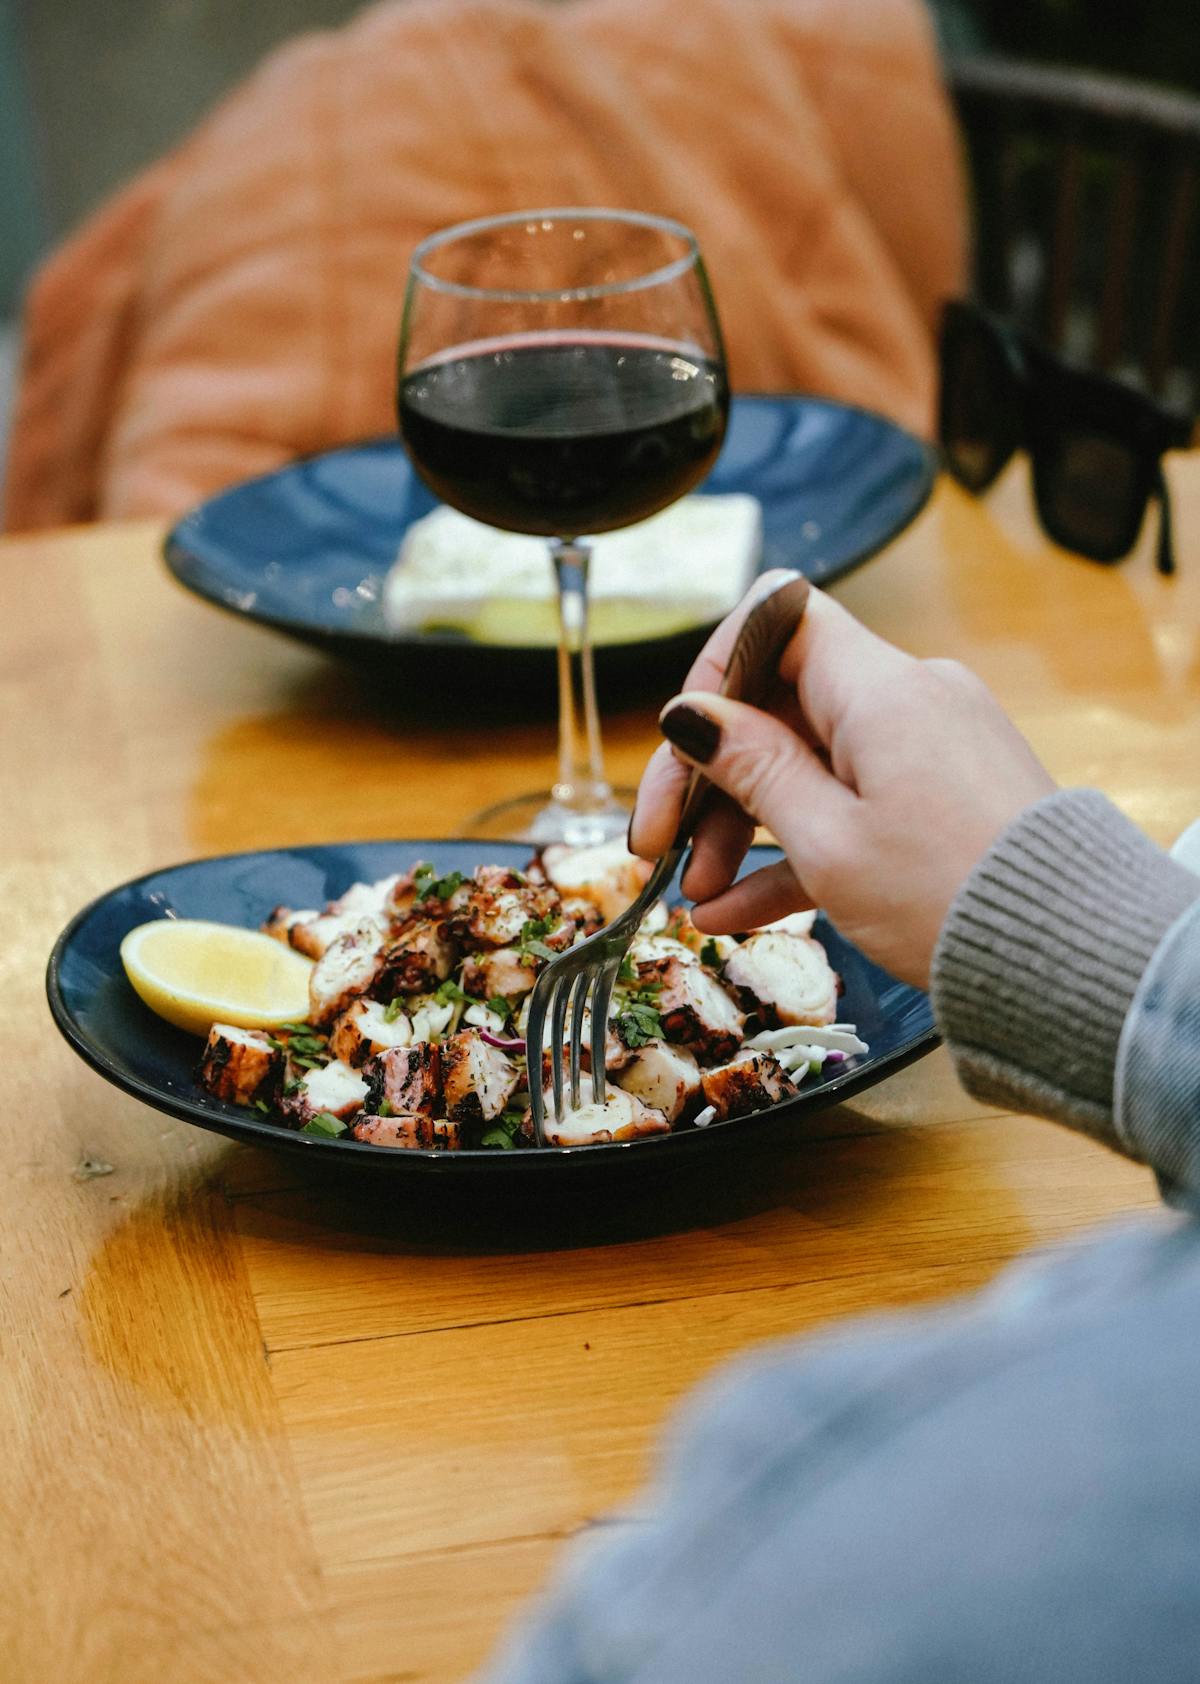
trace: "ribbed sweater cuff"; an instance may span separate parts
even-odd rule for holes
[[[1200,879],[1176,864],[1096,790],[1057,791],[1029,808],[1008,828],[972,873],[950,909],[933,959],[932,994],[935,1015],[967,1090],[985,1102],[1037,1113],[1073,1125],[1117,1145],[1112,1123],[1114,1070],[1121,1027],[1147,964],[1170,925],[1200,894]]]

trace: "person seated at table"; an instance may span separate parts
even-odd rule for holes
[[[541,206],[606,205],[668,214],[696,228],[709,263],[728,341],[732,379],[741,390],[800,390],[870,407],[917,431],[931,431],[939,306],[963,288],[966,205],[956,134],[922,0],[751,0],[600,0],[551,6],[540,0],[408,0],[370,7],[345,28],[304,37],[278,51],[187,140],[102,209],[36,276],[25,308],[23,358],[7,475],[5,521],[14,531],[100,518],[176,515],[207,494],[294,458],[395,430],[395,359],[407,265],[415,243],[439,227],[474,217]]]
[[[985,1102],[1051,1117],[1153,1167],[1176,1215],[1130,1227],[1049,1262],[1021,1266],[960,1306],[890,1318],[757,1353],[718,1377],[685,1415],[635,1516],[597,1530],[485,1677],[496,1684],[1016,1684],[1193,1684],[1200,1652],[1200,1224],[1200,880],[1157,848],[1098,791],[1057,787],[981,681],[953,662],[915,660],[868,631],[819,592],[781,661],[776,704],[765,712],[711,695],[733,635],[726,621],[661,719],[666,739],[641,782],[631,842],[649,858],[670,845],[687,770],[699,765],[725,795],[699,830],[684,883],[701,930],[730,933],[814,904],[895,975],[931,988],[935,1017],[967,1089]],[[756,819],[771,827],[787,859],[732,883]]]

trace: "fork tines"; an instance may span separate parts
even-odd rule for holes
[[[532,1118],[537,1145],[545,1145],[545,1113],[542,1067],[546,1017],[550,1017],[551,1085],[555,1120],[564,1117],[564,1046],[568,1048],[570,1109],[580,1106],[582,1054],[585,1018],[590,1019],[592,1096],[595,1104],[603,1104],[607,1097],[606,1054],[608,1014],[615,983],[629,938],[617,934],[615,924],[548,963],[539,977],[531,997],[526,1032],[527,1064]],[[566,1034],[568,1009],[571,1014],[570,1038]]]

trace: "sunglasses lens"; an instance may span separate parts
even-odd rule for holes
[[[963,312],[948,310],[943,326],[939,434],[947,467],[958,481],[975,493],[988,488],[1015,451],[1020,431],[1016,380],[1004,348],[986,324]]]
[[[1042,520],[1048,533],[1060,544],[1094,560],[1108,561],[1120,559],[1134,546],[1141,523],[1149,491],[1143,459],[1122,442],[1097,434],[1063,431],[1035,440],[1034,455],[1035,491]]]

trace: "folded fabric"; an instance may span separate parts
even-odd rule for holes
[[[569,0],[401,0],[371,8],[342,30],[304,37],[278,51],[183,144],[106,206],[40,270],[29,293],[6,493],[6,522],[14,530],[101,517],[175,514],[206,493],[297,456],[393,429],[394,358],[407,262],[414,243],[438,226],[491,212],[560,204],[605,204],[671,214],[698,230],[710,265],[736,389],[810,391],[866,406],[928,431],[934,387],[933,330],[940,300],[962,286],[966,217],[957,140],[921,0]]]

